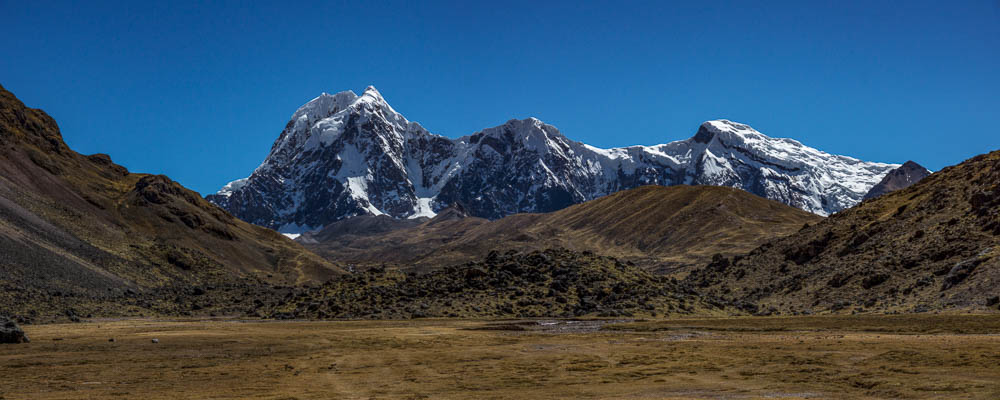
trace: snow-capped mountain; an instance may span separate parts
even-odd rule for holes
[[[565,138],[556,128],[534,118],[515,120],[455,140],[433,134],[394,111],[374,87],[368,87],[360,97],[349,90],[332,95],[324,93],[298,109],[274,144],[268,157],[250,176],[230,183],[208,199],[247,221],[291,234],[318,228],[342,218],[364,214],[411,218],[431,215],[453,203],[462,204],[471,215],[494,219],[518,212],[547,212],[626,189],[644,185],[708,184],[736,187],[824,216],[856,204],[888,172],[899,165],[861,161],[850,157],[827,154],[790,139],[769,138],[748,126],[725,120],[703,122],[693,138],[660,145],[601,149]]]

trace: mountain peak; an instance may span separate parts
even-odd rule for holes
[[[522,119],[512,118],[505,122],[502,126],[519,127],[532,127],[530,126],[539,127],[546,124],[542,121],[534,117],[529,117]]]
[[[408,121],[388,104],[382,95],[375,87],[370,85],[365,90],[362,94],[356,101],[356,104],[363,105],[367,104],[376,109],[380,109],[387,113],[387,117],[394,119],[405,125]]]
[[[732,122],[724,119],[712,120],[703,122],[693,138],[697,143],[707,143],[720,134],[720,133],[734,131],[731,127]],[[745,127],[747,125],[737,124]]]
[[[328,93],[323,92],[318,96],[298,108],[291,118],[294,121],[304,116],[309,116],[316,119],[323,118],[343,109],[360,98],[353,91],[347,90],[332,95]]]
[[[910,170],[926,171],[929,173],[930,171],[921,165],[911,160],[909,160],[902,164],[901,169]]]
[[[380,102],[384,102],[384,99],[380,92],[373,86],[369,85],[364,91],[361,96],[362,98],[369,97]]]
[[[642,185],[704,184],[735,187],[824,216],[856,204],[887,172],[899,165],[865,162],[848,157],[832,155],[802,145],[790,139],[770,138],[746,125],[722,119],[703,122],[693,138],[659,145],[600,149],[566,138],[557,128],[533,117],[515,119],[455,140],[432,134],[393,110],[372,85],[360,97],[349,91],[317,97],[299,112],[308,113],[289,121],[265,162],[246,180],[232,183],[211,198],[237,215],[259,224],[293,233],[288,229],[315,228],[358,214],[387,214],[398,219],[432,214],[460,201],[471,216],[495,219],[518,212],[546,212]]]
[[[725,119],[707,121],[701,124],[696,134],[693,138],[697,143],[708,143],[714,138],[720,135],[733,136],[744,138],[750,135],[765,137],[764,135],[758,132],[748,125],[735,122]]]
[[[293,121],[306,115],[310,116],[314,120],[325,118],[348,107],[357,103],[370,103],[391,108],[380,93],[375,87],[370,85],[364,90],[360,96],[351,90],[342,91],[335,94],[330,94],[324,91],[318,96],[300,107],[292,116]]]
[[[908,161],[901,166],[888,172],[879,183],[872,187],[862,199],[869,199],[878,197],[890,192],[902,189],[914,184],[931,174],[931,171],[913,161]]]
[[[568,139],[555,127],[533,117],[522,119],[511,119],[502,125],[485,129],[476,134],[500,138],[512,144],[516,143],[519,148],[545,152],[552,151],[558,151],[568,146]]]

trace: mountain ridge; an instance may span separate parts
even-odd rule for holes
[[[373,86],[359,96],[350,91],[321,95],[296,110],[261,165],[248,177],[234,181],[207,198],[244,220],[288,233],[302,233],[350,216],[387,214],[397,218],[429,216],[453,203],[463,204],[473,216],[494,219],[521,212],[548,212],[627,189],[645,185],[705,184],[735,187],[824,216],[856,204],[895,164],[866,162],[809,148],[794,140],[770,138],[743,124],[722,120],[704,122],[692,138],[659,145],[602,149],[568,139],[558,129],[535,118],[513,119],[501,125],[454,139],[434,134],[396,112]]]
[[[471,261],[484,257],[491,251],[522,251],[563,248],[575,251],[588,251],[629,261],[648,270],[662,273],[683,272],[708,263],[716,253],[731,256],[746,253],[770,238],[794,233],[803,226],[821,221],[822,217],[737,189],[725,187],[676,185],[667,187],[650,185],[626,190],[549,213],[517,214],[493,221],[474,217],[463,217],[459,211],[450,206],[434,218],[422,223],[383,216],[360,216],[337,221],[318,231],[304,234],[299,240],[316,253],[338,263],[377,265],[387,263],[420,270]],[[369,228],[378,222],[381,229]]]

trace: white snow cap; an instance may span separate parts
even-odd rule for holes
[[[298,108],[291,118],[292,122],[304,117],[321,118],[330,114],[335,110],[339,110],[344,108],[358,99],[358,96],[352,91],[347,90],[332,95],[325,92]]]
[[[371,96],[380,101],[384,101],[381,94],[377,89],[377,88],[372,85],[368,85],[370,86],[367,86],[363,93],[363,97],[365,95]]]
[[[768,137],[748,125],[725,119],[703,121],[694,137],[662,144],[603,149],[570,140],[555,127],[533,117],[517,119],[455,139],[434,135],[395,111],[374,86],[367,86],[360,96],[351,91],[320,95],[298,108],[265,160],[251,176],[226,185],[217,193],[225,199],[236,192],[254,194],[245,197],[256,203],[234,202],[230,211],[240,217],[239,206],[247,209],[243,216],[260,219],[251,222],[271,226],[284,233],[301,233],[327,221],[317,221],[318,216],[342,218],[359,213],[374,215],[387,214],[397,218],[431,216],[455,196],[457,190],[481,190],[472,196],[495,210],[497,218],[515,212],[536,212],[546,193],[566,193],[573,202],[585,201],[643,184],[705,184],[743,188],[768,198],[824,216],[856,204],[887,172],[899,165],[869,162],[826,153],[790,139]],[[340,209],[329,208],[338,201],[349,205]],[[484,176],[508,181],[484,182]],[[335,199],[322,197],[336,189]],[[270,213],[260,217],[262,207]]]

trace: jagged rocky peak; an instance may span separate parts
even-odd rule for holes
[[[344,109],[349,105],[357,100],[359,96],[352,91],[343,91],[336,94],[332,95],[325,92],[302,106],[294,113],[291,120],[296,121],[303,117],[311,117],[317,120],[331,115],[339,111]]]
[[[374,102],[379,103],[385,103],[385,101],[380,93],[374,86],[370,85],[364,90],[362,97],[369,99]]]
[[[554,126],[547,124],[536,118],[531,117],[524,119],[512,119],[499,126],[485,129],[473,135],[458,139],[479,146],[487,146],[501,153],[513,150],[525,150],[540,154],[556,151],[562,152],[568,150],[571,142]]]
[[[898,170],[910,172],[916,172],[928,175],[932,172],[921,165],[911,160],[908,160],[900,167],[895,170]]]
[[[878,197],[887,193],[905,188],[918,182],[927,176],[932,172],[912,160],[906,162],[901,166],[891,171],[863,197],[869,199]]]
[[[364,104],[388,105],[384,100],[380,92],[373,86],[368,86],[361,96],[357,95],[353,90],[342,91],[335,94],[331,94],[324,92],[302,106],[293,114],[292,119],[294,121],[303,116],[308,116],[318,119],[327,117],[342,110],[355,103]]]
[[[868,162],[815,150],[793,140],[769,138],[749,126],[727,120],[705,121],[692,138],[659,145],[601,149],[568,139],[557,128],[536,118],[517,119],[456,139],[435,135],[396,112],[373,86],[359,96],[350,91],[321,95],[297,109],[273,146],[270,154],[249,177],[233,181],[207,198],[245,220],[293,234],[315,229],[344,218],[359,215],[386,215],[397,218],[433,217],[451,204],[462,203],[470,216],[494,219],[521,212],[547,212],[623,190],[645,185],[707,184],[738,188],[824,216],[856,204],[887,172],[899,165]]]
[[[413,124],[391,107],[374,86],[370,86],[359,96],[352,91],[345,91],[332,95],[324,93],[299,108],[292,116],[283,133],[275,143],[272,150],[279,150],[289,145],[299,150],[330,145],[339,135],[345,133],[344,125],[360,125],[380,123],[382,129],[365,129],[354,132],[348,130],[346,133],[382,137],[398,145],[410,130],[419,131],[424,130],[417,124]]]

